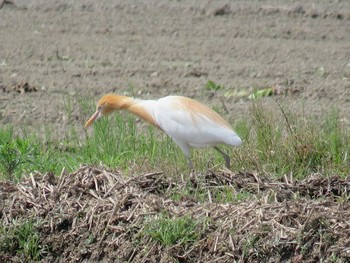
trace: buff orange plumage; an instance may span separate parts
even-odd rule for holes
[[[227,167],[230,168],[230,161],[229,156],[217,147],[218,144],[224,144],[234,146],[239,146],[242,142],[239,136],[235,133],[231,127],[219,114],[203,104],[192,99],[180,96],[169,96],[156,100],[144,100],[112,94],[104,95],[98,102],[96,111],[86,123],[84,128],[88,127],[97,119],[118,110],[125,110],[134,114],[160,129],[173,139],[187,157],[191,170],[193,167],[190,154],[190,148],[194,147],[197,148],[210,146],[214,148],[223,155]]]

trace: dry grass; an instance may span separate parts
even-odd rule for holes
[[[113,261],[118,262],[234,262],[296,262],[344,262],[350,259],[350,207],[349,203],[350,189],[350,178],[342,179],[336,176],[327,178],[314,174],[300,181],[285,177],[281,180],[261,178],[254,174],[244,173],[234,174],[228,171],[223,171],[218,173],[208,172],[204,175],[195,175],[183,181],[179,178],[172,178],[160,173],[151,173],[125,178],[117,172],[100,168],[84,166],[70,175],[64,171],[58,178],[51,173],[30,175],[17,185],[9,182],[0,182],[0,198],[4,200],[0,205],[0,216],[3,228],[10,227],[14,220],[25,219],[35,220],[43,249],[42,256],[47,262]],[[206,224],[196,242],[179,243],[169,246],[164,246],[146,233],[147,222],[165,214],[170,218],[189,217],[196,221]],[[243,190],[252,194],[248,200],[227,203],[214,201],[214,195],[223,187],[237,191]],[[183,196],[178,202],[171,199],[171,193],[187,187],[200,188],[208,193],[208,202],[201,202],[190,196]],[[13,251],[0,251],[0,261],[20,262],[24,257]]]

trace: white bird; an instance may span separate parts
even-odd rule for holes
[[[181,149],[187,158],[190,168],[193,169],[193,165],[191,158],[190,148],[214,147],[224,158],[227,167],[230,168],[230,157],[216,146],[222,144],[233,146],[238,146],[243,142],[233,130],[229,124],[216,112],[205,105],[199,102],[189,98],[180,96],[169,96],[155,100],[143,100],[125,96],[121,96],[114,94],[109,94],[104,96],[98,101],[96,111],[86,123],[84,128],[88,127],[97,119],[118,110],[125,110],[132,113],[153,125],[166,133]]]

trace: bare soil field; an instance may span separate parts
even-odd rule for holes
[[[229,113],[226,117],[232,122],[249,114],[250,101],[244,97],[230,96],[236,91],[251,91],[260,87],[281,85],[294,91],[280,100],[296,111],[320,115],[330,107],[338,107],[347,121],[350,102],[350,3],[345,1],[264,1],[98,1],[7,0],[0,12],[0,125],[12,124],[16,127],[26,127],[39,133],[49,126],[59,138],[67,124],[65,101],[71,100],[77,127],[82,125],[86,118],[77,100],[84,98],[96,100],[104,93],[113,92],[148,98],[156,98],[171,94],[179,94],[191,97],[211,105],[221,104],[218,98],[203,88],[209,79],[225,87],[220,92]],[[14,87],[26,81],[30,87],[35,87],[38,92],[22,92]]]
[[[337,0],[306,1],[227,1],[174,1],[48,0],[5,0],[0,11],[0,125],[13,125],[18,133],[24,128],[39,135],[50,129],[54,138],[59,140],[70,125],[74,125],[83,135],[83,125],[88,116],[78,100],[96,100],[105,93],[112,92],[143,98],[156,98],[168,95],[184,95],[214,106],[224,107],[223,114],[232,124],[250,114],[251,101],[247,95],[258,88],[279,86],[282,91],[275,96],[282,105],[300,115],[306,114],[320,118],[332,108],[338,108],[343,122],[349,124],[350,96],[350,2]],[[65,173],[56,177],[51,174],[29,176],[18,185],[2,182],[0,190],[0,217],[3,222],[18,218],[37,218],[42,223],[39,230],[50,250],[45,253],[46,262],[232,262],[319,262],[322,258],[329,262],[349,262],[349,179],[312,177],[297,182],[287,178],[276,181],[256,177],[252,174],[210,173],[192,180],[193,187],[204,187],[210,193],[216,187],[227,186],[256,194],[258,199],[230,204],[200,203],[196,200],[173,201],[166,191],[182,188],[183,181],[149,171],[133,179],[126,179],[117,172],[94,167],[83,167],[72,175]],[[179,216],[188,215],[197,219],[206,216],[209,220],[196,245],[163,247],[157,243],[152,243],[149,236],[141,234],[147,218],[160,211]],[[209,79],[223,87],[215,93],[205,88]],[[26,259],[1,254],[0,261],[20,262]],[[273,100],[267,97],[260,100],[267,105],[277,107]],[[67,104],[71,105],[71,115],[76,123],[68,122]]]

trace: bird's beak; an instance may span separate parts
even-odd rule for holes
[[[100,111],[96,111],[92,116],[86,123],[84,127],[84,128],[88,128],[96,119],[100,117]]]

